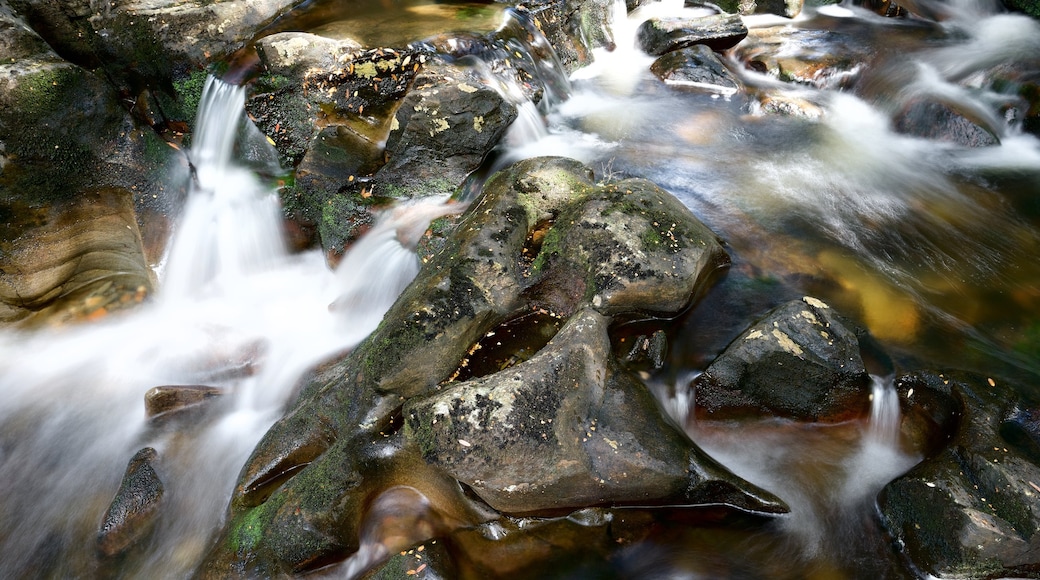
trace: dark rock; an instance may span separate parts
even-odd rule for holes
[[[393,195],[395,189],[403,189],[414,197],[453,192],[497,144],[517,115],[516,108],[472,69],[432,61],[420,73],[398,109],[386,143],[387,163],[373,177],[374,194]]]
[[[695,45],[669,52],[655,60],[651,67],[651,71],[669,86],[684,90],[698,91],[729,96],[742,91],[743,85],[735,75],[729,70],[709,47],[701,44]]]
[[[987,127],[986,121],[978,118],[972,119],[969,112],[957,110],[944,103],[924,100],[918,100],[909,104],[896,116],[895,127],[898,132],[968,147],[982,147],[1000,144],[999,138],[995,127]]]
[[[729,13],[746,15],[755,14],[772,14],[792,18],[798,16],[803,8],[804,0],[724,0],[717,3],[718,7]]]
[[[434,540],[413,546],[408,549],[392,554],[387,561],[377,568],[362,577],[363,580],[396,580],[402,578],[414,578],[418,580],[446,580],[459,577],[459,573],[451,553],[443,541]]]
[[[638,32],[638,40],[641,47],[650,55],[657,56],[692,45],[701,44],[717,51],[726,50],[736,45],[748,35],[748,30],[739,16],[731,14],[719,14],[698,18],[650,18],[641,25]]]
[[[806,421],[835,421],[863,415],[868,408],[870,379],[863,365],[856,336],[829,306],[814,298],[806,297],[778,307],[736,339],[694,382],[697,414],[704,418],[727,419],[745,416],[777,416]]]
[[[410,400],[404,407],[406,435],[417,443],[427,461],[468,485],[475,493],[498,511],[517,514],[565,510],[586,506],[636,504],[725,504],[753,512],[781,513],[787,510],[781,501],[734,476],[699,450],[683,433],[664,420],[652,395],[634,378],[621,370],[611,356],[606,319],[590,310],[578,312],[536,357],[511,369]]]
[[[122,553],[131,548],[148,534],[154,525],[160,509],[165,488],[151,464],[157,459],[157,452],[151,448],[144,448],[137,452],[129,463],[120,487],[102,520],[97,538],[97,549],[102,556],[111,557]]]
[[[102,3],[84,0],[13,0],[8,3],[64,58],[87,68],[101,67],[117,86],[134,94],[146,87],[166,89],[172,79],[173,71],[200,70],[214,60],[231,53],[253,38],[263,26],[292,5],[294,0],[220,0],[202,3],[185,3],[178,0],[133,0],[116,3]]]
[[[223,390],[213,387],[197,385],[177,385],[175,386],[158,386],[148,390],[145,394],[145,412],[147,417],[154,419],[176,415],[193,408],[197,408],[214,399],[223,395]]]
[[[314,569],[359,549],[363,512],[370,499],[391,486],[411,486],[428,499],[448,528],[493,518],[485,504],[465,497],[457,480],[422,458],[429,448],[421,437],[404,437],[401,406],[453,379],[487,333],[559,296],[566,316],[590,307],[605,313],[677,312],[699,293],[726,258],[717,239],[678,202],[648,182],[635,180],[597,186],[587,167],[565,158],[536,158],[519,162],[489,178],[483,191],[370,336],[349,354],[321,366],[305,381],[293,409],[267,432],[242,470],[227,525],[199,573],[204,577],[222,577],[230,573],[269,576]],[[608,440],[589,439],[586,454],[596,462],[589,472],[603,478],[605,493],[596,494],[596,482],[565,482],[579,499],[559,498],[560,507],[588,501],[709,501],[772,513],[782,508],[765,495],[755,500],[744,486],[695,449],[682,433],[664,422],[651,394],[612,362],[595,377],[594,391],[608,394],[584,403],[584,418],[595,419],[618,446],[618,456]],[[640,460],[639,451],[656,460],[657,473],[642,496],[623,484]],[[638,435],[607,419],[605,409],[615,407],[624,415],[651,414]],[[578,373],[584,347],[574,346],[575,353],[544,354],[544,358],[573,360]],[[531,364],[540,356],[516,352],[512,369]],[[511,369],[467,382],[508,381]],[[621,267],[635,255],[654,268]],[[583,319],[602,320],[601,315],[587,311],[570,326],[584,326]],[[574,279],[589,281],[575,294]],[[598,351],[611,353],[604,335]],[[641,447],[629,457],[627,445]]]
[[[537,22],[536,31],[538,36],[544,35],[548,45],[552,47],[565,71],[569,73],[591,63],[593,59],[592,52],[595,48],[606,47],[612,48],[615,42],[610,27],[612,2],[605,0],[582,1],[578,0],[537,0],[525,4],[527,9],[519,11],[519,18],[532,18]]]
[[[604,185],[589,192],[584,202],[562,210],[545,236],[531,267],[537,281],[528,293],[532,299],[559,314],[568,315],[582,305],[590,305],[603,314],[612,315],[627,312],[676,313],[701,293],[714,273],[730,263],[717,237],[674,197],[647,180],[629,179]]]
[[[1013,434],[1010,441],[1005,435],[1008,418],[1018,415],[1026,404],[1007,386],[992,379],[960,374],[916,372],[899,379],[909,394],[906,402],[912,406],[920,395],[934,400],[949,396],[951,404],[959,407],[948,445],[884,488],[877,499],[882,521],[916,571],[937,577],[1036,577],[1040,555],[1040,469],[1029,451],[1022,448],[1022,439]]]

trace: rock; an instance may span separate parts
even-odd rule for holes
[[[587,167],[565,158],[536,158],[519,162],[490,177],[482,192],[370,336],[347,355],[322,365],[304,382],[294,407],[267,432],[244,467],[231,502],[229,520],[200,572],[200,577],[223,577],[230,573],[266,576],[303,572],[344,557],[360,547],[361,515],[371,498],[392,486],[410,486],[429,499],[431,507],[457,525],[485,522],[496,517],[483,502],[465,498],[458,482],[439,466],[426,463],[429,440],[405,435],[403,406],[416,397],[434,397],[456,378],[490,332],[554,302],[562,305],[561,315],[583,314],[570,325],[573,329],[604,316],[678,311],[707,286],[711,273],[728,261],[716,238],[678,202],[648,182],[636,180],[596,185]],[[745,487],[698,453],[681,432],[664,422],[651,395],[613,362],[600,368],[603,385],[593,374],[594,391],[609,394],[586,399],[582,418],[595,419],[618,446],[617,458],[609,441],[593,440],[587,453],[598,462],[588,472],[604,479],[602,495],[595,481],[565,482],[560,490],[577,493],[577,499],[559,498],[559,507],[590,501],[640,500],[638,488],[621,485],[642,458],[621,446],[636,442],[658,470],[641,499],[711,501],[772,513],[783,507],[764,494],[756,500]],[[526,342],[511,356],[502,351],[489,358],[510,361],[504,372],[489,364],[462,386],[505,380],[524,365],[542,364],[535,360],[574,360],[577,374],[585,347],[575,345],[571,354],[546,348],[531,356]],[[624,432],[604,411],[612,405],[623,408],[622,414],[651,414],[641,433]],[[653,269],[620,267],[635,254]],[[596,348],[612,361],[609,345],[601,334]],[[574,279],[586,280],[588,292],[572,290]],[[554,332],[556,325],[546,324],[539,331]],[[616,275],[599,271],[614,266]]]
[[[536,24],[532,33],[535,37],[544,36],[547,44],[551,45],[564,71],[559,71],[568,74],[591,63],[593,59],[592,50],[602,47],[613,48],[615,42],[610,26],[612,17],[611,12],[613,3],[606,0],[583,1],[579,0],[537,0],[525,4],[525,9],[517,8],[518,18],[533,18]],[[532,25],[525,25],[528,30],[532,30]]]
[[[402,578],[414,578],[418,580],[437,580],[455,578],[459,578],[459,572],[451,554],[444,541],[432,540],[392,554],[386,562],[362,577],[365,580],[394,580]]]
[[[516,107],[471,68],[463,68],[433,60],[429,63],[417,77],[411,89],[398,109],[386,142],[387,163],[373,176],[372,185],[376,195],[388,190],[391,195],[396,187],[415,197],[453,192],[471,172],[478,168],[486,155],[497,145],[517,115]]]
[[[992,379],[962,374],[915,372],[901,378],[907,405],[914,406],[919,396],[933,399],[947,397],[959,408],[948,445],[884,488],[877,499],[881,520],[914,568],[922,573],[938,577],[1034,577],[1040,551],[1040,470],[1029,447],[1021,438],[1004,436],[1023,407],[1033,408],[1010,388]]]
[[[970,112],[958,110],[944,103],[926,100],[916,100],[907,105],[895,118],[895,128],[897,132],[950,143],[966,147],[983,147],[1000,144],[999,137],[994,127],[988,127],[984,119],[970,117]]]
[[[582,305],[590,305],[601,313],[609,315],[638,311],[653,313],[678,312],[705,288],[712,273],[728,264],[729,260],[717,237],[674,197],[646,180],[629,179],[606,184],[590,192],[582,203],[563,209],[545,235],[531,267],[537,281],[528,293],[534,301],[559,314],[568,315]]]
[[[728,13],[745,15],[756,14],[772,14],[789,18],[793,18],[799,15],[803,8],[804,0],[724,0],[718,3],[718,7]]]
[[[406,436],[417,443],[425,460],[459,479],[496,510],[513,514],[545,513],[591,506],[635,504],[643,505],[725,504],[752,512],[783,513],[787,509],[779,499],[738,479],[698,449],[683,433],[664,420],[657,403],[643,385],[619,368],[610,351],[606,318],[588,309],[576,314],[537,356],[508,370],[409,400],[403,409]]]
[[[660,56],[668,52],[698,44],[706,45],[713,50],[720,51],[728,49],[736,45],[749,34],[739,15],[727,14],[718,14],[699,18],[656,17],[646,20],[640,27],[638,33],[638,42],[645,52],[654,56]]]
[[[864,45],[853,35],[839,31],[807,29],[784,26],[751,29],[747,39],[734,49],[733,56],[747,68],[787,82],[803,84],[824,88],[850,88],[864,69],[864,63],[870,62],[876,48]]]
[[[145,394],[145,415],[152,419],[166,418],[176,415],[181,415],[187,411],[195,409],[214,399],[223,395],[223,390],[213,387],[198,385],[173,385],[152,387]]]
[[[805,297],[776,308],[736,339],[693,383],[698,417],[706,419],[728,419],[751,416],[784,417],[804,421],[837,421],[864,415],[868,407],[870,379],[863,365],[856,336],[829,306],[814,298]]]
[[[130,549],[144,538],[152,530],[161,507],[164,493],[164,487],[152,465],[158,455],[153,448],[144,448],[137,452],[129,463],[120,487],[102,520],[97,537],[97,550],[104,557],[114,557]]]
[[[79,193],[79,199],[42,206],[42,201],[22,198],[25,192],[10,193],[0,179],[0,211],[11,217],[0,231],[0,321],[25,327],[93,320],[114,312],[136,306],[151,292],[154,282],[153,275],[146,265],[130,192],[116,190],[105,190]]]
[[[202,3],[173,0],[132,0],[116,3],[52,0],[12,0],[8,2],[16,13],[22,15],[59,54],[75,63],[88,68],[102,68],[118,87],[135,95],[143,87],[166,89],[175,71],[200,70],[216,59],[230,54],[250,40],[265,25],[294,4],[293,0],[219,0]]]
[[[743,86],[739,79],[724,65],[710,48],[700,43],[669,52],[655,60],[651,67],[651,71],[669,86],[683,90],[705,92],[729,97],[743,90]]]

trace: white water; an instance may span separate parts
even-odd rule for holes
[[[147,558],[133,574],[149,577],[183,576],[198,561],[220,521],[239,470],[264,431],[281,415],[304,371],[324,358],[353,346],[371,331],[419,267],[413,248],[431,218],[458,210],[437,198],[382,217],[373,233],[346,256],[338,273],[331,272],[318,251],[293,256],[285,252],[276,193],[233,161],[234,137],[243,119],[243,90],[210,78],[204,91],[194,146],[189,153],[198,181],[178,222],[156,298],[136,311],[96,324],[30,333],[0,333],[0,424],[5,425],[0,444],[0,512],[0,577],[17,576],[60,554],[59,575],[77,576],[83,563],[92,561],[92,539],[133,453],[150,445],[160,452],[155,467],[167,492]],[[153,385],[213,385],[225,391],[224,412],[199,428],[182,431],[151,428],[145,418],[142,396]]]

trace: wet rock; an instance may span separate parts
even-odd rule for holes
[[[179,0],[134,0],[116,3],[52,0],[11,0],[10,4],[16,13],[22,15],[40,35],[64,57],[75,63],[88,68],[102,67],[118,87],[134,94],[144,86],[165,88],[170,81],[173,71],[200,70],[214,59],[231,53],[251,39],[264,25],[292,6],[293,0],[220,0],[202,3],[186,3]]]
[[[747,39],[734,50],[733,56],[748,68],[757,72],[768,74],[782,81],[809,85],[824,88],[843,88],[851,86],[861,73],[865,63],[870,62],[875,48],[864,45],[852,35],[838,31],[779,27],[752,28]]]
[[[919,100],[908,104],[895,118],[895,129],[902,133],[968,147],[983,147],[1000,144],[994,127],[987,127],[984,119],[970,119],[970,112],[957,110],[943,103],[925,100]]]
[[[901,378],[911,405],[920,395],[933,398],[948,396],[960,411],[947,446],[884,488],[877,499],[882,521],[917,571],[937,577],[1034,577],[1040,550],[1040,468],[1028,451],[1023,451],[1021,438],[1005,436],[1007,421],[1029,404],[1003,383],[987,378],[962,374],[915,372]]]
[[[553,49],[566,72],[569,73],[591,63],[593,49],[604,47],[612,48],[615,42],[610,27],[612,2],[605,0],[584,1],[574,0],[537,0],[526,4],[526,9],[520,11],[522,18],[528,15],[536,21],[539,35],[543,34]]]
[[[434,540],[429,542],[425,542],[394,554],[381,566],[362,577],[365,580],[393,580],[401,578],[415,578],[419,580],[435,580],[455,578],[460,576],[451,553],[443,541]]]
[[[97,550],[103,557],[112,557],[122,553],[131,548],[146,536],[152,529],[160,510],[164,493],[164,487],[152,465],[157,458],[157,452],[151,448],[144,448],[137,452],[129,463],[120,487],[102,520],[97,538]]]
[[[779,306],[736,339],[694,382],[698,417],[724,419],[746,416],[779,416],[805,421],[834,421],[862,415],[867,411],[870,380],[862,362],[856,336],[830,307],[817,299],[807,297]]]
[[[385,163],[384,145],[395,121],[395,113],[428,56],[416,50],[372,49],[363,51],[351,41],[333,41],[310,34],[278,33],[257,42],[262,71],[255,83],[255,92],[245,106],[258,127],[275,145],[283,166],[296,169],[294,182],[282,190],[283,207],[296,232],[312,232],[333,257],[340,255],[372,222],[371,207],[387,201],[386,192],[374,193],[370,176]]]
[[[590,305],[603,314],[612,315],[627,312],[677,313],[706,287],[711,276],[730,262],[717,237],[674,197],[647,180],[629,179],[604,185],[590,192],[584,201],[563,210],[546,233],[531,267],[537,282],[527,293],[531,298],[554,312],[569,316],[580,305]]]
[[[804,5],[804,0],[724,0],[716,5],[727,13],[747,15],[754,14],[772,14],[792,18],[800,14]]]
[[[683,90],[697,91],[729,96],[742,91],[742,82],[727,68],[710,48],[704,45],[697,44],[692,46],[669,52],[655,60],[651,67],[651,71],[669,86]]]
[[[229,520],[200,573],[203,577],[223,577],[233,570],[263,577],[313,569],[359,549],[364,505],[387,487],[403,485],[417,489],[448,522],[481,522],[494,517],[483,502],[464,498],[459,482],[423,457],[429,450],[421,437],[404,436],[402,405],[453,380],[490,331],[550,303],[560,303],[566,316],[580,311],[592,321],[612,313],[677,312],[699,293],[726,258],[717,239],[678,202],[648,182],[637,179],[597,186],[588,167],[565,158],[537,158],[518,162],[488,179],[482,192],[370,336],[351,353],[321,366],[304,382],[295,406],[267,432],[246,464],[232,500]],[[575,376],[592,383],[594,395],[581,403],[585,419],[595,419],[619,449],[602,439],[588,440],[586,454],[596,462],[590,472],[604,481],[565,481],[560,490],[577,493],[577,499],[559,498],[561,507],[589,501],[708,500],[772,513],[782,508],[763,492],[760,498],[694,449],[681,432],[663,422],[651,395],[613,362],[599,365],[599,376],[579,373],[586,346],[573,345],[573,352],[547,351],[542,360],[573,361]],[[659,472],[642,495],[624,486],[640,457],[626,452],[637,443]],[[509,373],[542,357],[517,352],[505,371],[472,379],[463,390],[490,380],[509,382]],[[615,424],[605,409],[615,405],[624,414],[651,413],[638,435]],[[598,336],[597,350],[613,361],[605,336]],[[654,268],[622,266],[636,255]],[[573,289],[575,279],[588,280],[579,293]],[[518,455],[509,470],[523,471]],[[581,442],[568,441],[572,449],[586,449]]]
[[[637,380],[621,370],[611,356],[605,318],[587,309],[575,315],[552,341],[536,357],[509,370],[410,400],[404,407],[406,435],[418,444],[425,460],[453,475],[498,511],[516,514],[564,510],[585,506],[628,504],[725,504],[753,512],[781,513],[787,510],[779,500],[735,477],[694,446],[683,434],[664,420],[654,398]]]
[[[643,50],[654,56],[660,56],[668,52],[694,45],[701,44],[718,51],[726,50],[736,45],[749,34],[739,15],[727,14],[719,14],[698,18],[683,18],[667,17],[647,19],[640,27],[638,33],[638,41]]]
[[[386,143],[387,163],[371,178],[375,194],[402,189],[415,197],[453,192],[497,144],[517,115],[516,106],[508,101],[473,69],[463,68],[433,60],[420,73],[398,109]]]
[[[0,211],[8,220],[0,232],[0,323],[16,323],[22,327],[92,320],[138,305],[151,291],[154,282],[152,274],[145,264],[141,239],[134,213],[132,197],[129,192],[113,190],[79,193],[79,199],[42,205],[47,201],[26,199],[15,193],[0,198]],[[0,193],[9,193],[0,180]]]
[[[145,394],[145,415],[152,419],[168,418],[201,407],[207,402],[223,395],[223,390],[213,387],[198,385],[173,385],[152,387]]]

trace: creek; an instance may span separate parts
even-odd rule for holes
[[[597,51],[594,64],[552,84],[568,88],[541,103],[519,103],[524,112],[500,150],[496,164],[547,153],[576,157],[604,175],[644,176],[671,192],[725,241],[734,264],[699,304],[679,318],[664,323],[673,338],[665,366],[645,379],[664,407],[701,447],[733,471],[787,501],[793,514],[767,526],[689,524],[676,517],[659,545],[638,547],[612,562],[624,573],[666,571],[686,577],[838,578],[911,576],[888,547],[873,514],[876,492],[920,458],[899,436],[899,406],[890,383],[896,369],[923,362],[984,372],[1034,384],[1040,376],[1040,262],[1040,143],[1013,114],[1014,100],[991,89],[994,74],[1021,61],[1035,65],[1040,57],[1040,25],[981,3],[945,6],[941,21],[885,19],[854,5],[810,9],[793,21],[749,16],[749,27],[783,26],[790,32],[782,49],[795,58],[873,46],[871,65],[850,91],[839,77],[812,83],[784,83],[744,65],[739,47],[726,56],[745,86],[797,104],[803,114],[772,115],[727,89],[676,91],[649,73],[650,58],[635,47],[635,28],[652,11],[690,11],[682,6],[650,6],[614,21],[615,49]],[[420,267],[413,247],[429,219],[459,210],[438,197],[389,210],[332,271],[318,251],[290,254],[282,237],[277,192],[232,157],[246,90],[209,79],[190,153],[196,180],[161,266],[157,298],[128,315],[86,325],[0,334],[0,577],[72,577],[92,568],[98,525],[134,453],[145,445],[158,450],[165,491],[163,513],[141,554],[99,572],[106,577],[186,577],[198,564],[220,526],[239,471],[261,436],[281,414],[305,371],[364,339]],[[688,382],[754,319],[782,301],[805,294],[818,296],[863,324],[887,352],[868,367],[876,381],[870,418],[836,425],[805,425],[776,420],[731,424],[696,419]],[[973,148],[895,131],[893,113],[921,95],[937,95],[996,134],[1000,144]],[[171,430],[144,415],[141,397],[154,386],[202,384],[219,388],[224,394],[195,427]],[[343,34],[339,14],[311,25],[318,33]]]

